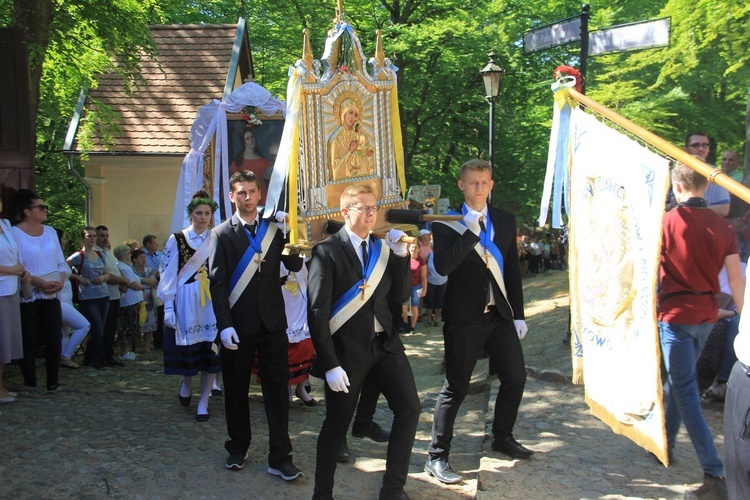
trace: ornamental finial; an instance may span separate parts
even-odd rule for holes
[[[338,0],[337,2],[338,4],[336,16],[336,21],[338,22],[342,20],[343,20],[344,9],[343,4],[343,0]]]

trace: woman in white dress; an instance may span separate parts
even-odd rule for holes
[[[211,232],[207,228],[218,206],[204,191],[195,194],[187,210],[192,223],[189,227],[171,235],[166,243],[160,269],[161,280],[158,285],[157,293],[165,306],[165,328],[163,346],[165,374],[183,376],[178,396],[180,402],[185,408],[190,405],[192,393],[192,377],[201,373],[201,392],[196,413],[196,420],[203,423],[209,419],[208,402],[216,375],[221,369],[216,341],[218,329],[211,301],[207,271]]]
[[[314,350],[307,321],[307,287],[308,271],[305,265],[299,272],[289,272],[282,262],[280,269],[282,293],[284,298],[287,323],[289,369],[289,398],[291,402],[293,393],[307,406],[315,406],[316,402],[306,390],[307,383],[314,359]]]
[[[20,297],[19,293],[21,279],[27,282],[30,278],[19,258],[18,249],[12,234],[10,222],[5,219],[0,219],[0,318],[3,318],[0,322],[0,405],[15,402],[17,394],[6,389],[2,378],[4,365],[15,359],[23,358],[20,309]],[[2,212],[2,201],[0,197],[0,212]]]

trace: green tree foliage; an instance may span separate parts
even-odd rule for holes
[[[374,52],[375,30],[382,29],[386,53],[399,68],[399,93],[409,184],[440,183],[454,206],[463,198],[456,186],[457,169],[467,158],[488,156],[488,109],[479,71],[487,63],[487,52],[494,50],[506,76],[497,106],[495,204],[510,208],[530,222],[536,218],[545,169],[552,112],[552,71],[560,64],[578,65],[578,43],[528,55],[523,53],[522,36],[529,29],[580,13],[580,4],[542,0],[344,0],[347,19],[359,34],[367,56]],[[95,85],[98,74],[117,70],[131,86],[138,86],[138,60],[154,53],[147,33],[147,24],[235,23],[241,14],[247,18],[257,82],[282,98],[285,94],[288,67],[301,55],[303,28],[309,28],[315,57],[322,56],[325,37],[335,15],[336,0],[115,0],[0,0],[0,12],[12,12],[15,17],[1,20],[8,23],[30,18],[29,5],[50,18],[46,49],[34,53],[34,64],[44,63],[40,73],[38,187],[58,213],[82,214],[83,192],[69,172],[59,150],[80,89]],[[717,139],[720,149],[739,148],[744,137],[743,115],[749,78],[750,8],[740,0],[632,0],[592,6],[591,29],[670,15],[673,31],[670,48],[590,58],[587,90],[590,96],[679,145],[686,131],[701,127]],[[106,108],[91,117],[107,121]]]
[[[77,244],[79,229],[84,225],[85,195],[83,186],[69,170],[68,160],[61,154],[68,126],[81,90],[96,86],[99,75],[108,72],[118,72],[130,89],[138,85],[140,59],[153,56],[155,50],[147,29],[146,12],[156,1],[148,0],[0,0],[0,11],[11,17],[1,19],[3,24],[10,24],[24,31],[28,42],[31,67],[31,103],[36,125],[35,189],[51,208],[49,223],[64,229]],[[116,119],[107,109],[100,106],[97,112],[88,114],[85,126],[90,127],[113,123]]]
[[[703,0],[671,0],[664,2],[643,0],[634,3],[640,6],[653,17],[671,17],[671,43],[669,48],[598,57],[592,65],[590,96],[678,145],[682,145],[685,134],[694,130],[703,130],[716,140],[719,152],[729,149],[741,149],[745,136],[744,115],[747,96],[746,91],[750,76],[750,61],[747,49],[750,44],[750,32],[746,29],[750,22],[750,6],[742,0],[707,1]],[[607,23],[621,23],[644,17],[641,13],[614,9],[608,10]]]

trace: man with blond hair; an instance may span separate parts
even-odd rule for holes
[[[435,270],[448,278],[442,315],[445,321],[443,332],[446,366],[446,379],[435,406],[432,434],[425,471],[439,481],[448,484],[461,481],[461,476],[452,470],[448,461],[458,411],[468,391],[471,377],[477,360],[487,354],[500,382],[494,411],[492,449],[515,459],[529,459],[534,453],[515,440],[513,431],[525,387],[526,373],[521,342],[528,330],[525,322],[520,267],[516,241],[516,227],[514,215],[489,205],[487,201],[494,184],[490,165],[483,160],[473,159],[462,165],[458,185],[464,195],[463,222],[437,222],[432,225],[434,244]]]
[[[318,438],[314,494],[313,499],[332,499],[337,458],[366,380],[374,383],[387,400],[394,416],[388,447],[386,467],[379,499],[409,499],[404,490],[409,468],[410,457],[421,407],[413,374],[401,340],[393,323],[388,297],[404,303],[410,295],[409,259],[402,231],[392,230],[387,234],[385,243],[369,234],[377,222],[378,206],[374,191],[367,185],[354,185],[347,188],[340,197],[340,208],[346,224],[335,234],[314,246],[310,264],[308,298],[308,320],[320,370],[325,376],[326,416]]]

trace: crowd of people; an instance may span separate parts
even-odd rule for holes
[[[662,356],[667,376],[665,418],[668,455],[671,459],[680,425],[684,422],[704,474],[703,484],[697,489],[686,494],[685,498],[750,498],[750,447],[748,443],[748,400],[746,389],[750,384],[750,371],[747,367],[750,357],[747,337],[750,333],[741,316],[746,291],[744,271],[747,253],[741,249],[747,245],[747,229],[745,218],[750,215],[750,206],[724,189],[682,163],[677,163],[671,171],[671,188],[663,223],[657,313]],[[721,359],[714,383],[703,393],[703,399],[725,400],[725,462],[721,458],[702,411],[698,377],[701,360],[711,356]],[[707,133],[696,131],[685,136],[684,151],[705,162],[709,160],[712,142]],[[722,156],[722,172],[741,182],[742,172],[737,173],[738,157],[735,151],[727,151]],[[722,342],[709,342],[720,337]],[[726,381],[735,380],[735,387]]]
[[[46,225],[47,206],[31,191],[18,191],[19,222],[15,227],[0,219],[0,404],[14,403],[19,396],[2,385],[2,365],[18,358],[26,387],[36,387],[36,355],[43,343],[48,391],[60,388],[60,367],[78,368],[73,355],[85,343],[84,365],[99,369],[135,359],[137,350],[163,349],[165,374],[181,376],[176,398],[184,408],[192,405],[193,377],[200,375],[200,394],[195,413],[196,422],[209,421],[209,396],[223,396],[227,428],[226,469],[243,470],[252,438],[248,393],[253,371],[258,374],[268,426],[268,473],[291,482],[304,474],[294,462],[288,427],[289,404],[295,396],[306,406],[316,406],[306,379],[315,371],[324,382],[326,415],[318,436],[313,499],[333,499],[337,463],[348,460],[346,433],[354,420],[352,435],[389,443],[380,499],[403,499],[421,404],[400,333],[413,333],[420,315],[427,326],[443,325],[445,381],[437,399],[425,472],[443,484],[463,481],[449,461],[456,419],[477,361],[486,356],[500,383],[494,411],[491,448],[513,459],[528,460],[535,452],[517,441],[514,430],[527,379],[521,342],[527,334],[521,280],[524,275],[564,267],[565,247],[560,237],[519,234],[513,215],[486,204],[494,183],[489,163],[471,159],[461,167],[458,185],[464,196],[456,221],[436,221],[411,244],[401,230],[390,230],[382,240],[370,234],[378,219],[378,199],[367,185],[349,185],[339,197],[344,225],[314,246],[309,260],[287,249],[286,213],[263,213],[261,181],[253,171],[239,169],[231,175],[229,197],[236,210],[232,217],[210,230],[217,204],[204,190],[196,193],[186,208],[191,225],[169,236],[162,254],[153,235],[111,247],[106,225],[82,229],[80,250],[65,258],[62,251],[66,236]],[[704,472],[704,484],[687,498],[726,498],[727,485],[733,498],[750,498],[747,407],[750,391],[750,327],[743,327],[741,316],[745,290],[735,229],[718,209],[730,196],[706,192],[706,179],[679,163],[672,171],[673,208],[665,215],[658,309],[659,331],[668,382],[666,421],[670,455],[681,423],[685,423]],[[716,383],[726,386],[726,473],[700,408],[696,362],[713,325],[724,318],[738,326],[731,362]],[[387,432],[371,420],[380,393],[393,413],[393,427]],[[734,302],[719,309],[716,299],[722,267]],[[699,132],[688,137],[686,148],[705,149]]]
[[[541,236],[535,232],[526,230],[519,230],[518,243],[518,251],[523,275],[529,274],[536,275],[540,273],[545,274],[552,270],[565,270],[567,267],[566,255],[567,255],[565,243],[563,236],[550,233]]]

